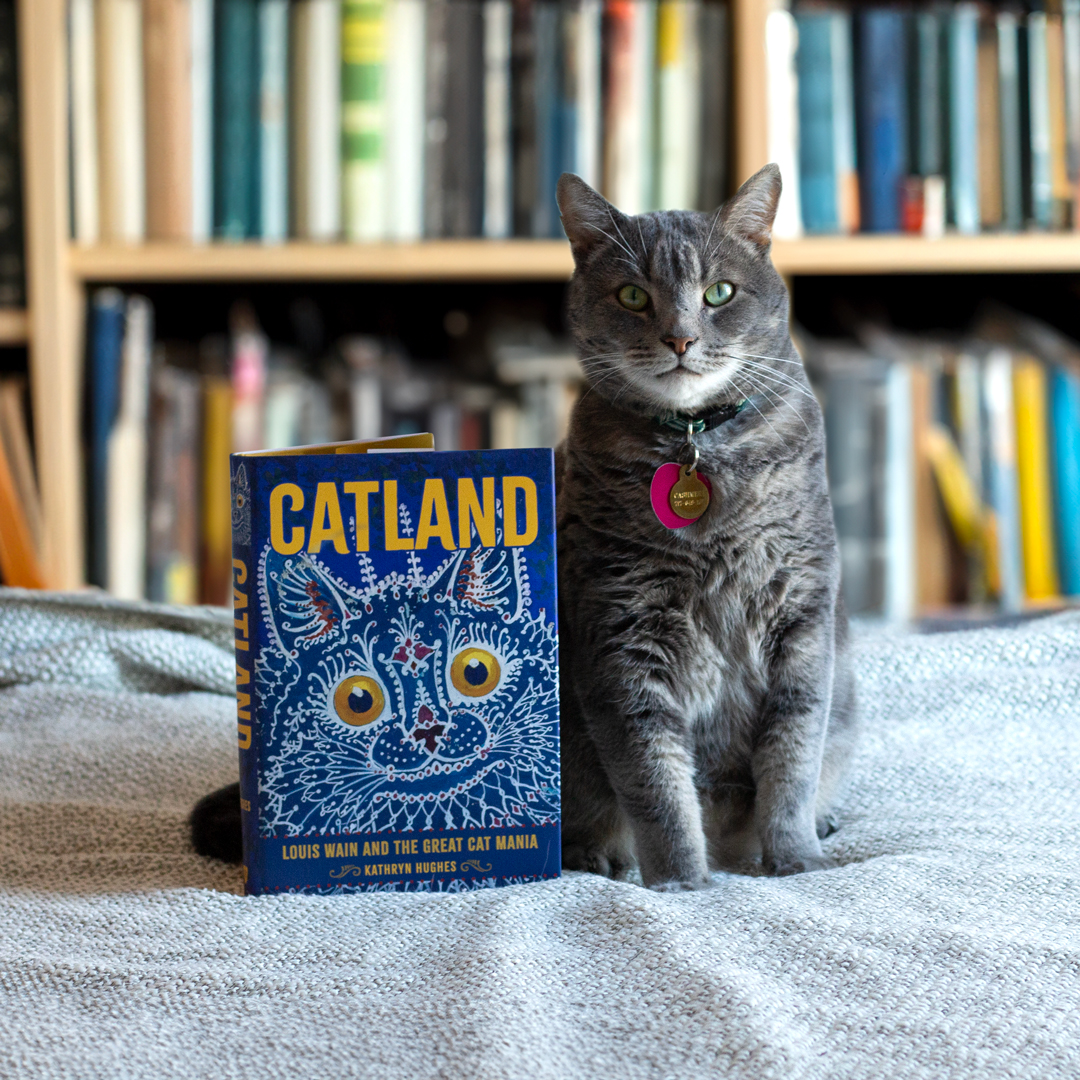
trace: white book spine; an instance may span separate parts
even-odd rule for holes
[[[798,88],[795,58],[797,43],[797,28],[793,16],[785,9],[772,10],[766,20],[767,134],[767,153],[769,160],[780,166],[783,188],[773,228],[773,235],[778,238],[793,238],[802,235],[798,158]]]
[[[299,55],[294,70],[301,85],[296,87],[294,129],[302,141],[294,164],[298,173],[296,189],[296,219],[298,235],[306,239],[327,241],[337,239],[341,230],[341,130],[340,116],[341,96],[341,0],[302,0],[296,6],[298,15],[294,45]]]
[[[209,242],[212,234],[213,189],[213,0],[190,0],[191,78],[191,117],[192,129],[191,152],[192,239],[197,243]]]
[[[358,372],[353,375],[350,386],[350,397],[352,424],[352,438],[359,440],[377,439],[382,436],[382,389],[381,378],[377,372]]]
[[[145,152],[142,32],[142,10],[140,0],[99,0],[96,23],[99,118],[99,147],[101,231],[104,238],[126,242],[140,242],[145,236],[146,208],[145,185]]]
[[[659,11],[657,81],[657,155],[656,160],[657,204],[662,209],[692,209],[697,203],[698,154],[700,122],[700,55],[697,28],[700,4],[692,0],[661,0]]]
[[[288,0],[262,0],[259,5],[260,101],[260,236],[266,242],[282,242],[288,234],[288,149],[287,126],[288,52]]]
[[[575,164],[577,174],[594,188],[601,187],[602,151],[602,29],[603,0],[580,0],[576,54],[577,66],[577,119]]]
[[[388,184],[387,193],[388,237],[402,241],[417,241],[422,235],[424,184],[423,180],[425,76],[425,35],[426,15],[425,0],[394,0],[389,12],[387,64],[387,111],[388,123],[386,153]]]
[[[509,0],[486,0],[483,7],[485,72],[484,79],[484,114],[485,136],[483,234],[490,238],[505,238],[511,234],[511,126],[510,107],[511,5]]]
[[[73,201],[73,235],[77,243],[91,245],[99,240],[99,183],[94,0],[71,0],[69,11],[69,42],[70,98]]]
[[[885,527],[886,541],[885,586],[884,608],[886,617],[892,621],[907,622],[914,616],[916,605],[916,535],[913,460],[913,425],[911,372],[907,363],[895,362],[890,365],[887,378],[886,393]]]
[[[652,37],[646,30],[647,15],[655,15],[655,4],[634,3],[628,22],[628,47],[625,54],[612,59],[614,71],[609,98],[609,130],[606,134],[605,193],[609,200],[627,215],[649,211],[649,175],[651,171],[652,87],[653,83],[652,58],[647,46]]]
[[[1063,0],[1063,27],[1064,49],[1066,128],[1067,162],[1068,177],[1075,187],[1080,180],[1080,0]],[[1074,215],[1074,227],[1080,228],[1080,215]]]
[[[148,387],[153,334],[153,313],[149,300],[134,295],[127,302],[120,382],[120,399],[117,419],[109,439],[107,454],[108,591],[122,599],[138,600],[145,596],[146,563],[146,458]]]

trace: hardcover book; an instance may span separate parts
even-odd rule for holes
[[[247,893],[366,891],[460,891],[558,877],[561,861],[553,462],[551,450],[422,452],[432,437],[413,435],[368,442],[232,455],[233,584],[244,862]]]

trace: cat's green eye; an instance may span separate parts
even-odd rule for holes
[[[718,307],[727,303],[732,299],[735,290],[733,285],[729,282],[721,281],[713,284],[705,291],[704,298],[706,304],[712,307]]]
[[[635,285],[625,285],[618,292],[618,300],[622,306],[632,311],[642,311],[646,306],[649,299],[647,292]]]

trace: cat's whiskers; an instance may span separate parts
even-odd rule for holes
[[[808,397],[814,397],[813,393],[805,385],[785,373],[780,372],[736,354],[729,354],[735,359],[739,361],[742,366],[768,376],[778,382],[791,388]]]
[[[740,354],[757,359],[771,360],[783,363],[791,364],[800,367],[804,366],[802,361],[795,361],[785,358],[755,354],[751,354],[747,352],[743,352]]]
[[[745,370],[741,373],[754,385],[758,387],[767,397],[771,396],[777,400],[772,403],[777,410],[786,405],[798,417],[810,435],[811,429],[799,410],[785,397],[783,393],[767,385],[760,377],[755,377],[749,370]]]
[[[608,211],[612,224],[622,241],[622,245],[632,259],[636,259],[636,257],[631,249],[629,244],[619,228],[618,224],[610,207],[609,206]]]
[[[647,264],[648,261],[648,250],[644,239],[640,221],[640,217],[637,217],[636,222],[642,247],[643,256]]]
[[[780,435],[775,428],[753,400],[753,396],[746,393],[743,387],[732,377],[730,381],[735,388],[747,401],[751,405],[781,443],[786,445],[786,441]]]
[[[632,250],[627,245],[624,240],[621,242],[605,230],[591,222],[585,222],[587,227],[599,233],[624,250],[630,258],[634,266],[637,267],[637,260]],[[616,224],[616,232],[618,228]]]
[[[713,215],[712,222],[704,244],[705,258],[708,259],[709,255],[709,244],[722,210],[718,208]]]

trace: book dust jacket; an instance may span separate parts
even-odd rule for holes
[[[365,891],[455,891],[542,880],[560,874],[560,787],[553,462],[551,450],[451,452],[356,452],[365,443],[232,456],[233,594],[246,893]],[[380,441],[382,449],[418,444],[415,437]]]

